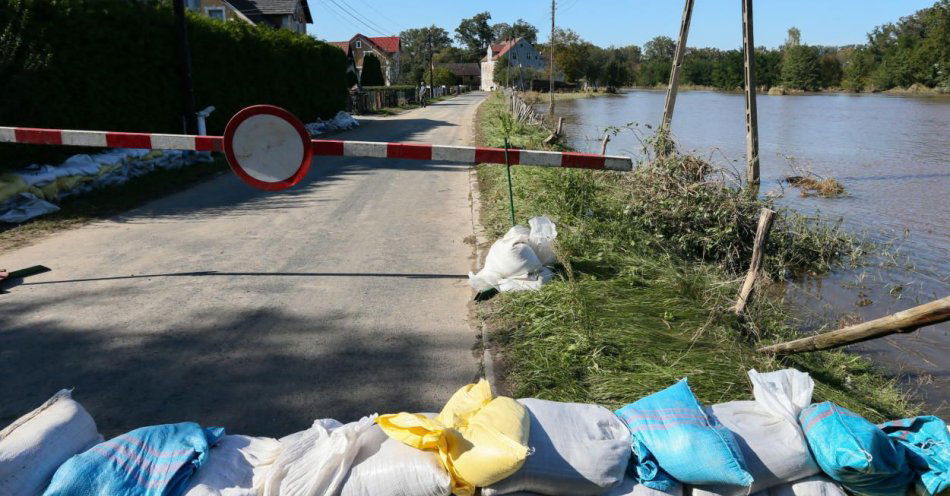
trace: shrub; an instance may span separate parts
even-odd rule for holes
[[[381,64],[378,58],[372,54],[366,54],[364,56],[360,79],[363,86],[381,86],[385,84],[385,80],[383,74]]]
[[[167,2],[130,2],[126,0],[10,0],[0,3],[0,71],[0,124],[17,126],[173,133],[182,132],[176,29],[173,14]],[[345,58],[343,51],[305,35],[237,22],[223,22],[189,14],[188,25],[195,99],[198,110],[212,104],[217,109],[207,121],[209,134],[220,134],[230,116],[245,106],[265,103],[281,106],[303,119],[328,118],[344,108],[346,95]],[[54,154],[79,153],[61,148],[3,144],[0,155],[6,158],[0,168],[16,169],[28,161],[52,161]]]

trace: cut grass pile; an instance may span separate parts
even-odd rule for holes
[[[754,352],[759,342],[775,342],[796,336],[796,321],[783,304],[779,285],[760,285],[743,320],[726,310],[734,303],[762,202],[714,179],[715,171],[689,157],[677,156],[641,165],[634,173],[622,174],[581,170],[516,167],[512,169],[517,220],[524,224],[531,216],[547,214],[558,224],[558,255],[564,267],[555,281],[536,292],[502,294],[479,307],[479,313],[489,324],[488,344],[500,353],[505,386],[513,396],[597,403],[614,408],[664,388],[686,375],[700,400],[708,404],[752,397],[746,373],[751,367],[763,372],[791,366],[811,373],[816,383],[815,401],[833,400],[876,421],[914,414],[919,408],[889,380],[874,371],[868,359],[844,352],[823,352],[777,359]],[[770,255],[766,263],[774,280],[802,271],[820,271],[853,252],[853,244],[833,227],[806,222],[788,212],[781,212],[770,237]],[[491,236],[500,236],[510,227],[504,166],[479,166],[483,222]],[[504,99],[495,94],[478,109],[479,144],[499,147],[504,141],[501,115],[507,111]],[[544,131],[517,124],[510,130],[513,147],[543,148]]]

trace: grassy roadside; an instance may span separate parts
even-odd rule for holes
[[[590,402],[616,407],[666,387],[686,375],[701,401],[709,403],[752,398],[745,372],[752,367],[763,372],[791,366],[810,372],[816,383],[815,401],[833,400],[877,421],[911,415],[920,408],[861,356],[842,352],[822,352],[777,359],[755,353],[756,345],[796,335],[796,320],[783,304],[780,284],[760,290],[741,321],[727,310],[736,296],[760,202],[742,197],[727,186],[709,182],[710,171],[697,159],[681,156],[673,161],[627,174],[558,169],[518,167],[512,169],[518,222],[525,223],[530,216],[547,214],[558,224],[558,251],[563,267],[556,279],[539,292],[502,294],[478,307],[479,316],[488,323],[488,344],[500,355],[505,387],[516,397],[530,396],[556,400]],[[848,240],[832,229],[815,226],[787,214],[775,223],[768,252],[772,278],[779,279],[796,270],[820,271],[851,250]],[[478,166],[483,223],[493,240],[509,228],[504,167]],[[495,94],[480,107],[477,119],[478,139],[482,145],[499,146],[504,138],[498,116],[507,111],[504,100]],[[511,137],[512,146],[539,148],[547,133],[527,126],[516,126]]]
[[[62,210],[45,216],[39,217],[18,225],[0,224],[0,252],[31,244],[44,237],[59,231],[76,227],[98,220],[108,218],[180,190],[186,187],[224,173],[229,169],[223,156],[216,153],[214,162],[199,162],[183,168],[171,170],[159,169],[145,175],[133,178],[124,184],[100,189],[85,195],[66,199],[59,205]]]
[[[554,92],[554,101],[566,101],[606,96],[616,95],[616,93],[609,93],[605,91],[600,90],[596,91],[557,92]],[[549,101],[549,95],[547,92],[527,91],[522,94],[525,102],[529,104],[544,103]]]

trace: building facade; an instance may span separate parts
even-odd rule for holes
[[[193,11],[210,18],[225,21],[239,21],[257,25],[264,25],[282,29],[287,29],[298,33],[305,34],[307,24],[313,24],[313,19],[306,0],[186,0],[186,5]]]
[[[328,42],[343,49],[346,54],[352,58],[358,74],[362,74],[364,56],[371,53],[378,58],[381,64],[385,85],[390,86],[397,83],[400,75],[401,40],[398,36],[388,37],[368,37],[360,33],[347,41]]]
[[[532,44],[523,38],[519,37],[515,39],[501,43],[493,44],[488,47],[486,55],[481,62],[481,89],[487,91],[495,89],[494,75],[497,64],[503,59],[507,59],[510,66],[542,70],[546,68],[544,57],[536,50]]]

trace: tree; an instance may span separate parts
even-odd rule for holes
[[[617,58],[614,58],[609,61],[605,69],[604,79],[604,83],[607,87],[607,91],[613,91],[629,83],[631,78],[631,76],[627,65]]]
[[[436,53],[433,58],[434,63],[460,63],[465,57],[464,51],[458,47],[452,46],[448,46]]]
[[[806,90],[815,90],[819,88],[821,80],[820,74],[818,50],[814,47],[806,45],[794,45],[786,47],[782,67],[782,84],[790,88]]]
[[[519,18],[515,23],[510,25],[506,23],[498,23],[492,26],[493,36],[493,40],[495,43],[510,39],[515,39],[521,37],[530,43],[535,44],[537,40],[538,29],[529,23]]]
[[[670,37],[664,36],[658,36],[644,44],[643,57],[645,60],[656,61],[661,61],[672,60],[675,54],[676,43]]]
[[[377,57],[371,53],[366,53],[363,58],[363,63],[360,78],[362,86],[381,86],[385,85],[385,80],[383,75],[381,63]]]
[[[401,70],[400,81],[405,84],[418,85],[428,68],[430,41],[433,53],[440,53],[452,47],[451,40],[447,31],[439,27],[433,25],[428,27],[410,29],[402,31],[400,35],[402,46],[402,52],[400,60]]]
[[[494,35],[492,28],[488,22],[491,18],[491,14],[486,11],[477,14],[470,18],[463,19],[455,31],[455,37],[457,41],[465,47],[468,52],[468,57],[474,61],[479,60],[487,51],[488,46],[492,43]]]
[[[589,53],[590,44],[582,39],[577,33],[569,29],[558,28],[554,34],[554,39],[556,43],[555,58],[555,65],[564,75],[566,82],[571,83],[576,82],[583,77]]]
[[[800,46],[800,41],[801,35],[799,29],[793,26],[788,29],[787,33],[787,37],[785,45],[786,48],[791,47]]]
[[[581,51],[585,58],[582,68],[582,74],[588,85],[598,88],[605,78],[608,56],[605,50],[595,45],[585,42],[582,47]]]
[[[450,70],[444,67],[435,67],[432,80],[434,86],[452,86],[458,84],[458,79]],[[428,71],[425,74],[425,81],[430,81],[430,75]]]

